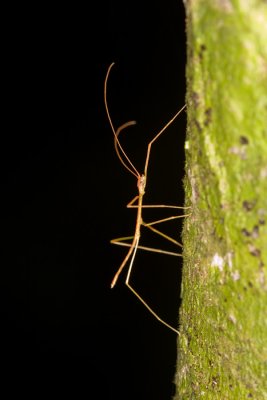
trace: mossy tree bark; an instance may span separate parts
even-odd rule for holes
[[[177,393],[174,399],[267,399],[267,195],[267,2],[262,0],[186,0],[188,47],[187,82],[188,126],[186,148],[187,156],[186,203],[192,206],[192,214],[185,222],[183,234],[184,248],[184,262],[182,296],[183,300],[180,315],[180,330],[177,372]]]

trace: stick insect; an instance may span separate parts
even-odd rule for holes
[[[122,125],[116,130],[115,129],[110,114],[107,101],[107,84],[110,72],[114,64],[113,62],[109,67],[106,74],[104,85],[104,100],[107,116],[114,135],[114,144],[116,153],[123,166],[137,179],[138,195],[133,198],[127,205],[127,208],[137,208],[137,213],[135,231],[133,236],[119,238],[111,240],[111,243],[123,246],[130,247],[125,257],[117,271],[111,283],[111,288],[115,287],[118,278],[129,260],[129,264],[125,283],[126,285],[156,319],[168,328],[179,335],[179,331],[166,322],[153,310],[130,284],[130,279],[136,253],[138,249],[161,253],[175,256],[182,257],[182,254],[148,247],[140,246],[139,244],[141,233],[141,225],[170,241],[179,247],[183,246],[177,241],[163,233],[154,227],[154,225],[167,221],[188,216],[189,214],[174,216],[147,223],[144,222],[142,218],[142,210],[145,208],[160,208],[183,209],[188,209],[191,207],[183,207],[168,205],[149,205],[143,204],[143,200],[147,179],[147,173],[151,149],[152,145],[186,107],[185,104],[172,118],[154,137],[148,144],[147,149],[144,170],[143,174],[140,174],[124,150],[119,140],[119,136],[122,131],[130,126],[135,125],[136,121],[129,121]],[[126,241],[131,239],[131,244]]]

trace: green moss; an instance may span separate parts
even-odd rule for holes
[[[186,221],[184,227],[184,269],[182,295],[183,301],[180,318],[181,323],[177,373],[177,399],[244,399],[248,398],[267,399],[267,283],[266,278],[267,256],[267,42],[267,3],[263,1],[227,0],[187,2],[188,64],[187,69],[188,89],[187,177],[185,181],[187,204],[192,204],[192,214]]]

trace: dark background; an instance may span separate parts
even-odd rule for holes
[[[113,291],[109,288],[113,275],[123,259],[126,249],[110,245],[109,239],[133,234],[135,210],[126,210],[126,204],[137,194],[136,181],[119,162],[114,151],[112,134],[105,112],[103,101],[103,84],[108,65],[115,60],[108,85],[108,101],[115,127],[131,119],[137,120],[137,125],[120,134],[122,143],[137,169],[142,172],[147,143],[184,103],[185,89],[185,32],[183,3],[177,0],[121,2],[120,0],[58,6],[46,4],[5,10],[3,17],[6,23],[2,51],[2,83],[3,111],[1,135],[1,195],[2,256],[0,281],[1,345],[2,382],[9,392],[36,398],[68,395],[75,398],[132,399],[170,400],[174,392],[173,382],[176,362],[176,335],[154,319],[126,287],[123,274]],[[146,203],[183,204],[182,182],[184,163],[183,145],[186,117],[183,113],[153,147],[149,171]],[[176,326],[179,301],[180,264],[178,258],[139,251],[134,266],[132,284],[154,309],[171,324]],[[151,210],[145,213],[147,221],[172,215],[173,211],[161,210],[156,213]],[[156,238],[152,243],[144,233],[143,242],[165,249],[170,245]],[[169,227],[171,235],[178,238],[182,225],[175,221]]]

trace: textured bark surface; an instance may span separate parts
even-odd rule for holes
[[[267,2],[252,0],[194,0],[186,1],[188,50],[187,79],[188,128],[186,147],[186,204],[192,206],[192,214],[185,222],[183,235],[184,245],[184,262],[182,296],[183,300],[180,315],[180,331],[178,360],[176,380],[177,392],[175,399],[267,399],[267,87]]]

